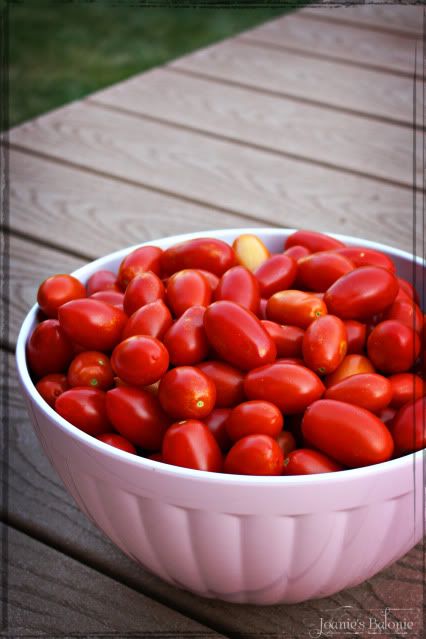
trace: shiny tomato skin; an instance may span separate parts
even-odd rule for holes
[[[306,330],[303,338],[302,349],[304,361],[306,365],[317,373],[322,375],[334,372],[342,362],[346,354],[347,348],[347,341],[345,325],[342,320],[335,316],[331,315],[324,315],[311,323]]]
[[[246,395],[249,399],[256,399],[268,401],[274,404],[285,414],[293,414],[302,412],[314,401],[318,400],[324,392],[324,386],[320,379],[312,370],[300,365],[277,362],[248,372],[244,382],[244,388]]]
[[[175,316],[179,317],[189,308],[195,305],[207,307],[211,303],[212,293],[211,286],[206,278],[200,271],[193,269],[186,269],[173,274],[168,280],[166,293],[168,306]]]
[[[342,255],[352,261],[355,267],[368,266],[374,266],[384,268],[395,274],[396,268],[391,258],[380,251],[365,247],[357,247],[351,246],[349,247],[340,248],[335,250],[336,254]]]
[[[162,249],[154,246],[144,246],[134,250],[123,259],[120,265],[118,274],[117,281],[121,289],[125,291],[130,281],[137,275],[151,270],[156,275],[160,276],[161,272],[161,260],[163,253]]]
[[[358,406],[334,400],[322,399],[311,404],[305,412],[302,423],[302,432],[305,439],[311,446],[340,463],[351,468],[370,465],[386,461],[391,458],[394,449],[392,437],[384,424],[372,413]]]
[[[340,248],[345,246],[342,242],[328,235],[314,231],[304,230],[298,230],[290,235],[285,242],[284,248],[287,249],[296,245],[301,245],[306,247],[312,253]]]
[[[71,301],[60,307],[58,315],[61,328],[70,339],[89,350],[109,351],[120,341],[124,327],[127,321],[127,317],[123,311],[104,302],[91,298]]]
[[[276,440],[282,451],[285,460],[289,453],[296,449],[297,445],[295,438],[292,432],[283,430],[276,438]]]
[[[214,295],[220,280],[218,276],[211,272],[203,269],[197,269],[207,280],[208,281],[212,291],[213,296]]]
[[[259,310],[260,300],[259,284],[254,275],[246,268],[242,266],[235,266],[224,273],[219,282],[214,298],[216,301],[223,300],[228,300],[239,304],[257,315]]]
[[[162,340],[165,334],[172,325],[173,321],[171,314],[168,308],[162,300],[158,300],[150,303],[139,309],[134,313],[131,316],[127,321],[124,328],[122,338],[124,339],[136,335],[147,335]]]
[[[70,364],[67,375],[67,380],[70,387],[83,386],[93,387],[105,391],[112,387],[114,382],[114,374],[109,359],[104,353],[96,351],[86,351],[77,355]]]
[[[354,264],[347,258],[332,251],[325,251],[314,253],[306,257],[299,260],[297,266],[297,284],[301,288],[319,292],[324,292],[338,279],[355,268]]]
[[[349,355],[346,355],[339,367],[332,373],[325,378],[325,383],[327,387],[329,387],[350,376],[362,373],[375,373],[376,369],[368,358],[364,355],[353,354]]]
[[[189,419],[172,425],[167,431],[164,438],[162,448],[162,461],[172,465],[199,470],[213,472],[221,472],[223,464],[223,456],[216,440],[205,423],[195,419]]]
[[[132,443],[122,436],[115,433],[105,433],[97,437],[98,440],[113,447],[128,453],[132,454],[136,454],[137,452],[135,447]]]
[[[117,291],[112,289],[108,290],[99,291],[89,296],[89,298],[104,302],[123,310],[124,295],[121,291]]]
[[[235,368],[224,362],[213,360],[202,362],[196,366],[209,377],[214,383],[216,390],[216,408],[225,408],[232,407],[244,401],[244,376],[242,372]]]
[[[58,317],[58,310],[60,306],[72,300],[80,299],[86,297],[86,290],[83,284],[76,278],[68,274],[57,274],[46,279],[39,287],[37,295],[37,301],[40,308],[47,317],[55,319]]]
[[[364,351],[366,343],[367,332],[367,328],[365,324],[354,320],[344,320],[345,330],[346,328],[347,344],[347,354],[362,354]]]
[[[36,385],[36,389],[43,398],[50,406],[54,408],[57,397],[67,390],[69,388],[66,375],[62,374],[48,374],[38,381]]]
[[[383,311],[393,303],[398,292],[399,286],[395,275],[386,269],[372,266],[363,266],[356,269],[339,278],[326,292],[324,299],[329,313],[336,315],[342,319],[351,319],[360,320],[367,319]]]
[[[259,282],[261,297],[268,298],[276,292],[290,288],[294,281],[298,270],[297,263],[295,259],[288,255],[282,254],[275,254],[270,257],[257,268],[255,272],[255,276]]]
[[[397,277],[400,289],[402,289],[407,296],[411,299],[417,304],[419,305],[420,303],[420,299],[418,294],[412,283],[405,279],[400,277]]]
[[[298,260],[311,254],[311,252],[307,247],[300,245],[293,245],[285,250],[283,254],[293,258],[294,259],[298,262]]]
[[[202,419],[208,415],[213,409],[215,405],[216,395],[216,389],[213,381],[203,372],[197,368],[189,366],[180,366],[169,371],[161,378],[158,397],[164,411],[174,419]]]
[[[292,357],[286,357],[284,358],[277,358],[276,363],[283,363],[295,365],[299,365],[305,367],[306,367],[304,360],[302,358]]]
[[[402,373],[393,375],[388,378],[392,388],[392,398],[390,404],[391,407],[398,409],[407,403],[412,402],[422,397],[426,394],[426,385],[421,377],[412,373]]]
[[[137,335],[128,338],[117,345],[114,350],[111,357],[111,364],[114,371],[123,381],[129,384],[137,386],[142,386],[149,385],[159,380],[167,370],[169,365],[169,357],[168,352],[163,343],[154,337],[142,335]]]
[[[55,405],[56,412],[73,425],[88,434],[94,436],[100,435],[111,430],[106,410],[105,393],[98,389],[83,387],[76,387],[63,392],[57,399]]]
[[[211,345],[221,358],[232,365],[242,370],[249,370],[274,361],[276,357],[276,349],[275,344],[260,323],[259,319],[252,313],[234,302],[222,300],[211,304],[206,311],[204,318],[204,324],[208,340]]]
[[[418,305],[410,299],[396,299],[391,306],[387,309],[383,315],[383,319],[390,320],[390,319],[399,321],[420,334],[422,333],[424,321],[423,315]]]
[[[233,249],[227,244],[220,240],[212,238],[199,238],[182,242],[167,249],[163,254],[161,262],[163,276],[168,276],[181,270],[186,269],[200,269],[209,271],[219,277],[223,275],[223,273],[236,264],[236,259]]]
[[[235,255],[237,263],[245,267],[249,270],[254,273],[258,267],[270,257],[270,254],[269,250],[263,242],[257,235],[249,233],[244,233],[235,238],[232,245]]]
[[[209,350],[209,346],[205,332],[204,325],[204,319],[205,307],[199,306],[193,306],[186,310],[167,331],[163,338],[163,342],[169,353],[170,361],[174,366],[191,365],[196,365],[207,357]]]
[[[308,475],[339,471],[344,469],[342,466],[322,453],[306,448],[300,448],[289,453],[284,462],[283,475],[291,476],[294,475]]]
[[[208,427],[215,438],[222,452],[225,453],[229,450],[232,445],[232,442],[228,435],[226,428],[226,423],[232,409],[227,408],[215,408],[210,414],[203,419],[203,421]]]
[[[389,405],[392,398],[392,387],[390,381],[384,376],[374,373],[363,373],[351,376],[328,388],[324,395],[324,399],[329,399],[336,400],[359,406],[374,413],[378,413]]]
[[[157,398],[145,390],[129,386],[120,386],[106,392],[106,408],[109,419],[116,430],[131,443],[144,449],[156,451],[160,450],[164,433],[171,422],[162,410]]]
[[[306,329],[311,322],[327,313],[327,308],[323,300],[320,299],[311,293],[291,289],[276,293],[269,298],[266,309],[267,319],[282,324],[287,324],[301,328]]]
[[[226,429],[230,439],[234,442],[248,435],[257,434],[264,434],[276,438],[283,428],[284,420],[280,411],[273,403],[265,401],[253,400],[244,402],[233,408],[226,424]]]
[[[148,304],[156,301],[160,299],[164,300],[165,296],[165,288],[160,278],[151,271],[148,271],[137,275],[132,279],[127,287],[124,295],[123,306],[125,313],[130,316],[138,309]]]
[[[395,320],[385,320],[377,325],[369,335],[367,343],[367,349],[368,355],[374,366],[378,369],[386,373],[400,373],[409,371],[413,365],[420,351],[420,338],[413,330],[400,322]]]
[[[274,439],[267,435],[259,434],[253,434],[239,439],[232,447],[225,458],[224,469],[225,473],[245,475],[272,476],[281,475],[284,461],[283,454],[280,447]]]
[[[49,319],[42,322],[35,327],[29,339],[27,346],[27,358],[30,370],[39,378],[51,373],[62,373],[67,367],[72,359],[74,354],[72,345],[62,330],[58,321],[53,319]]]
[[[426,398],[422,397],[413,402],[407,404],[400,408],[394,418],[392,426],[392,434],[395,444],[395,454],[400,456],[426,448],[426,428],[425,424],[426,406]]]
[[[117,281],[117,276],[114,272],[107,270],[102,269],[102,270],[97,271],[90,277],[86,283],[87,296],[90,296],[98,292],[105,291],[120,291]]]
[[[301,328],[294,326],[285,326],[269,320],[260,320],[263,327],[274,341],[277,351],[277,357],[281,358],[294,357],[298,357],[302,355],[302,347],[304,332]]]

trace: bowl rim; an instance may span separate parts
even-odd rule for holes
[[[58,414],[38,393],[29,372],[26,361],[26,344],[39,307],[36,302],[30,309],[21,325],[18,335],[15,354],[18,376],[23,389],[30,399],[45,416],[59,426],[62,432],[78,442],[112,459],[123,461],[127,464],[177,478],[193,479],[202,482],[235,485],[258,486],[275,486],[338,483],[356,481],[363,478],[405,470],[410,466],[414,469],[418,462],[425,459],[426,449],[378,464],[328,473],[309,475],[285,476],[269,476],[237,475],[198,470],[176,466],[129,453],[104,443],[74,426]],[[283,238],[299,229],[279,227],[238,227],[181,234],[154,239],[123,248],[96,259],[73,271],[72,275],[78,278],[85,277],[85,271],[97,270],[107,266],[103,263],[122,259],[125,255],[142,246],[153,245],[163,247],[186,240],[206,237],[227,236],[232,237],[239,234],[258,234],[275,238],[277,234]],[[383,251],[406,260],[424,267],[424,261],[419,257],[415,257],[406,251],[380,243],[342,234],[326,233],[330,236],[354,246],[361,245],[365,247]]]

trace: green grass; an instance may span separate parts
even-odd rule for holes
[[[283,13],[284,8],[238,9],[216,9],[164,7],[149,8],[108,6],[106,2],[62,4],[36,3],[26,0],[21,4],[10,4],[10,127],[61,105],[194,50],[238,33]]]

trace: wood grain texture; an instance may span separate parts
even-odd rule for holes
[[[412,182],[413,133],[408,127],[395,125],[282,98],[181,73],[173,73],[165,67],[132,78],[91,96],[91,101],[138,114],[160,118],[178,125],[189,127],[300,158],[410,186]],[[422,178],[420,142],[417,146],[417,176]]]
[[[11,143],[45,154],[53,159],[65,160],[81,167],[107,173],[118,178],[127,179],[202,202],[206,205],[235,212],[279,226],[301,226],[356,235],[370,239],[385,240],[402,248],[410,248],[412,240],[410,224],[412,194],[410,189],[397,187],[367,178],[351,175],[259,150],[219,140],[200,134],[87,104],[75,104],[18,127],[11,134]]]

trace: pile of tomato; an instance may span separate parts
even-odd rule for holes
[[[109,445],[165,463],[205,471],[258,475],[290,475],[322,473],[375,464],[425,448],[426,440],[424,417],[426,408],[424,376],[425,323],[416,291],[408,281],[399,277],[390,257],[372,248],[346,246],[335,238],[312,231],[297,231],[286,239],[281,253],[271,254],[259,238],[249,234],[240,235],[231,246],[217,239],[203,238],[185,241],[165,250],[146,245],[125,256],[117,273],[99,269],[84,285],[72,275],[53,275],[40,285],[37,298],[41,317],[27,344],[27,361],[41,396],[69,423]]]

